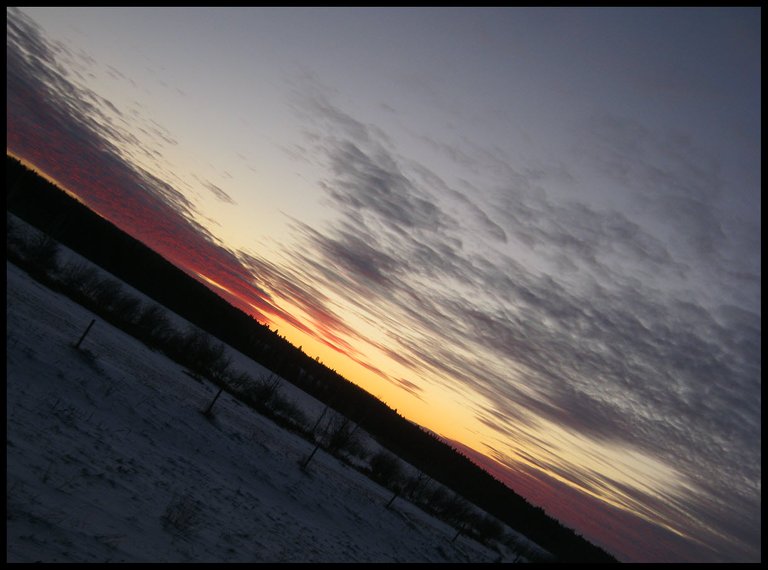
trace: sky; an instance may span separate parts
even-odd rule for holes
[[[245,311],[410,419],[438,433],[533,503],[623,561],[757,562],[761,559],[761,483],[760,8],[7,8],[7,150]]]

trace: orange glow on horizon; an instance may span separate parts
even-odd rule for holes
[[[351,356],[340,348],[333,346],[319,333],[312,335],[296,329],[293,325],[275,316],[275,322],[279,321],[279,332],[295,346],[299,347],[312,358],[319,358],[320,362],[381,401],[405,418],[443,437],[465,442],[472,447],[483,448],[482,439],[463,426],[474,421],[471,408],[441,394],[438,387],[429,388],[423,399],[413,394],[381,376],[398,377],[388,370],[401,365],[393,362],[387,363],[379,362],[375,364],[367,363],[360,357]]]

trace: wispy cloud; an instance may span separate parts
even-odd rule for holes
[[[218,199],[223,202],[234,205],[236,204],[232,197],[223,190],[211,182],[206,182],[205,187]]]
[[[510,176],[491,221],[485,204],[448,185],[426,167],[397,156],[374,132],[325,100],[321,105],[315,98],[306,103],[321,125],[309,140],[318,156],[327,159],[329,177],[322,184],[344,218],[336,228],[304,234],[310,247],[305,255],[335,269],[323,282],[360,311],[378,318],[398,349],[399,361],[446,382],[447,389],[457,380],[490,402],[476,409],[479,419],[503,434],[505,425],[523,418],[541,418],[595,440],[641,450],[676,469],[689,485],[673,490],[678,508],[700,511],[701,519],[735,520],[738,512],[726,502],[734,484],[741,486],[738,514],[759,528],[760,429],[760,308],[731,310],[727,321],[723,319],[724,306],[711,306],[680,294],[680,288],[662,289],[664,282],[682,283],[715,256],[724,235],[716,202],[718,187],[716,167],[699,164],[686,141],[668,147],[667,163],[624,161],[636,170],[630,183],[645,191],[663,181],[672,191],[660,193],[659,207],[667,209],[661,221],[680,223],[674,234],[688,236],[687,249],[671,248],[641,221],[583,202],[553,198],[540,191],[542,172],[520,172],[494,155],[496,176]],[[484,225],[485,252],[464,247],[462,230],[470,223]],[[452,157],[479,172],[490,154],[443,148]],[[534,269],[517,260],[517,251],[533,252],[552,261],[551,270]],[[449,213],[451,201],[462,202],[467,219]],[[653,501],[638,493],[633,508]],[[568,465],[567,471],[585,476],[579,465]],[[612,168],[621,172],[614,152]],[[669,519],[682,524],[670,510]]]
[[[119,145],[127,140],[127,134],[113,123],[108,111],[112,106],[85,88],[72,83],[58,61],[59,57],[75,57],[63,47],[49,44],[40,31],[21,11],[10,8],[8,22],[7,88],[8,102],[7,149],[26,158],[78,195],[86,204],[194,275],[200,272],[216,282],[226,284],[224,295],[238,306],[267,320],[264,315],[276,310],[265,295],[249,284],[250,276],[233,254],[217,244],[215,238],[203,227],[193,220],[198,211],[192,201],[169,184],[134,164],[127,163]]]

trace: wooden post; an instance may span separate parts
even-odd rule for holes
[[[81,337],[75,346],[75,348],[79,348],[80,345],[86,336],[93,325],[96,321],[97,320],[93,319],[86,329]]]
[[[464,523],[462,523],[459,528],[456,534],[451,541],[451,543],[455,542],[456,540],[463,531],[465,527]]]
[[[207,409],[203,412],[206,416],[210,415],[212,407],[223,391],[224,388],[222,386],[212,401],[209,405]]]
[[[318,443],[312,452],[301,466],[303,468],[301,469],[306,469],[310,461],[320,447],[320,444]]]
[[[312,429],[310,429],[314,439],[315,434],[315,431],[328,410],[328,405],[326,405],[323,411],[315,423]]]

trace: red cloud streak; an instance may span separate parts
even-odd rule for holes
[[[695,552],[688,540],[628,512],[592,498],[538,470],[529,472],[521,465],[519,470],[514,470],[455,440],[448,440],[451,445],[490,474],[567,526],[578,529],[580,533],[596,544],[611,551],[624,562],[697,562],[693,558],[682,556],[682,552]]]

